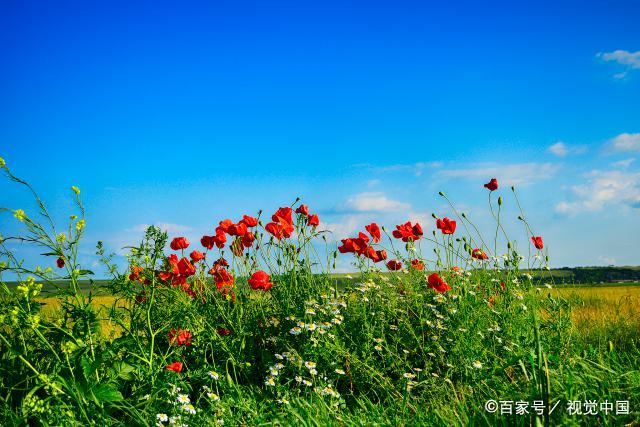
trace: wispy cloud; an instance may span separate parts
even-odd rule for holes
[[[350,197],[340,206],[335,209],[336,212],[395,212],[410,209],[410,204],[391,199],[381,192],[363,192]]]
[[[599,211],[605,208],[616,206],[626,208],[640,208],[640,173],[634,172],[626,172],[618,170],[604,171],[595,170],[586,175],[587,182],[582,185],[573,186],[572,191],[576,199],[572,201],[562,201],[556,205],[555,210],[560,213],[569,214],[576,214],[582,212],[590,212]]]
[[[359,166],[369,168],[373,170],[373,172],[378,174],[394,172],[401,172],[410,173],[416,176],[421,176],[426,171],[432,169],[437,169],[443,167],[443,162],[437,161],[432,161],[430,162],[420,162],[408,164],[397,164],[381,166],[366,164],[356,165]]]
[[[192,230],[192,228],[188,226],[179,224],[160,222],[153,224],[138,224],[124,231],[133,232],[145,232],[150,225],[153,225],[169,233],[180,233],[187,232]]]
[[[570,154],[581,154],[587,152],[587,147],[583,145],[571,146],[562,141],[559,141],[549,146],[547,151],[559,157],[564,157]]]
[[[627,77],[629,70],[640,69],[640,51],[632,52],[624,50],[616,50],[611,52],[601,52],[596,54],[596,56],[606,62],[614,62],[626,67],[625,71],[614,74],[613,77],[618,80]]]
[[[635,160],[635,158],[629,158],[627,159],[621,160],[614,163],[613,162],[613,166],[618,168],[627,169]]]
[[[499,182],[505,185],[527,185],[552,178],[557,172],[561,165],[552,163],[539,163],[532,162],[528,163],[500,164],[489,163],[475,165],[468,168],[460,169],[446,169],[438,172],[438,176],[446,178],[458,178],[469,179],[479,181],[487,181],[492,178],[497,178]]]
[[[629,152],[640,151],[640,133],[623,133],[607,141],[610,151],[623,152]]]

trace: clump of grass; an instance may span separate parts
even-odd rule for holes
[[[318,218],[297,201],[266,218],[246,216],[237,223],[226,219],[201,240],[201,249],[179,236],[172,239],[156,227],[149,227],[142,242],[130,251],[128,271],[119,271],[100,244],[97,251],[113,278],[102,288],[113,296],[107,301],[81,289],[80,281],[93,274],[79,266],[77,254],[85,223],[79,188],[72,188],[77,210],[66,232],[60,234],[37,194],[26,182],[14,176],[2,162],[6,175],[35,194],[43,224],[19,209],[9,210],[24,227],[24,235],[4,237],[0,242],[1,271],[15,275],[20,285],[11,290],[0,276],[3,303],[0,309],[0,413],[6,424],[71,425],[85,423],[140,425],[283,424],[431,424],[560,423],[570,421],[565,411],[504,417],[484,411],[487,399],[555,402],[585,398],[633,400],[639,387],[637,342],[630,335],[609,329],[608,346],[573,325],[580,300],[537,289],[530,275],[519,271],[520,263],[546,271],[548,258],[522,212],[519,218],[536,248],[518,252],[516,242],[507,236],[501,222],[502,197],[492,199],[497,183],[489,182],[489,202],[496,226],[489,244],[467,215],[450,208],[457,221],[435,217],[437,228],[425,234],[422,226],[408,222],[389,230],[374,223],[337,248],[318,226]],[[27,267],[10,249],[12,239],[43,248],[47,267]],[[331,274],[337,256],[352,256],[355,274],[339,278]],[[43,283],[58,289],[56,305],[39,299]],[[633,419],[634,415],[614,414],[598,421],[616,423]]]

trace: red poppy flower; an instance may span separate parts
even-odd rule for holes
[[[387,259],[387,254],[386,250],[377,250],[377,252],[373,246],[368,246],[365,252],[365,256],[366,256],[371,259],[374,263],[378,263],[379,262]]]
[[[191,252],[190,255],[191,260],[195,263],[205,259],[205,255],[202,252],[195,250]]]
[[[252,217],[247,215],[243,215],[243,219],[240,221],[250,228],[258,225],[258,218]]]
[[[442,219],[437,219],[436,223],[437,227],[437,228],[441,230],[443,234],[453,234],[455,233],[456,225],[456,221],[450,219],[446,217]]]
[[[271,234],[279,240],[283,238],[290,238],[294,230],[294,226],[290,223],[286,223],[270,222],[265,226],[265,230]]]
[[[231,335],[232,331],[231,330],[226,328],[218,327],[216,330],[219,335],[222,336],[227,336]]]
[[[309,216],[309,208],[307,205],[303,204],[297,208],[295,212],[298,214],[303,214],[301,215]]]
[[[441,293],[445,292],[451,289],[447,283],[440,277],[438,273],[432,273],[428,278],[428,286],[436,291],[436,292]]]
[[[310,226],[316,227],[317,226],[321,223],[317,214],[312,214],[314,215],[309,216],[307,221],[307,225]]]
[[[348,238],[346,239],[341,239],[342,245],[338,247],[338,251],[341,253],[353,253],[357,252],[361,250],[359,246],[358,245],[357,239]]]
[[[246,224],[242,222],[238,222],[240,223],[230,225],[227,231],[229,235],[234,236],[244,236],[246,233],[248,229]]]
[[[176,237],[171,241],[170,246],[172,250],[176,250],[186,249],[189,245],[190,244],[187,238],[183,237]]]
[[[401,239],[405,242],[418,240],[423,234],[422,228],[418,222],[413,226],[409,220],[406,224],[397,225],[395,230],[392,233],[395,238]]]
[[[484,260],[488,259],[488,255],[482,250],[478,248],[476,248],[472,250],[471,254],[472,258],[480,260]]]
[[[272,216],[272,221],[274,222],[283,223],[287,223],[291,224],[293,223],[292,218],[292,209],[289,207],[280,207]]]
[[[501,288],[504,292],[506,290],[506,286],[504,282],[501,282]]]
[[[218,268],[214,267],[209,272],[209,274],[213,275],[218,290],[221,290],[223,288],[231,288],[234,283],[234,278],[225,268],[219,267]]]
[[[216,228],[216,233],[217,235],[219,231],[225,232],[223,233],[228,233],[228,231],[229,227],[233,225],[233,221],[230,220],[230,219],[226,219],[224,220],[219,222],[219,226],[217,227]]]
[[[180,329],[181,330],[176,331],[176,329],[170,329],[168,336],[170,344],[176,344],[180,346],[182,345],[187,346],[191,346],[192,334],[188,330],[184,330]]]
[[[248,282],[253,290],[259,290],[268,291],[274,285],[270,281],[270,276],[264,271],[261,270],[254,273],[251,277]]]
[[[63,268],[65,266],[65,262],[63,258],[61,257],[60,257],[56,260],[56,264],[58,268]]]
[[[182,362],[180,362],[176,361],[168,365],[166,365],[166,369],[174,372],[179,373],[182,371],[183,366]]]
[[[496,178],[492,178],[488,183],[484,184],[484,187],[490,190],[490,191],[494,191],[498,189],[498,182]]]
[[[171,283],[173,287],[184,287],[187,283],[187,278],[186,276],[178,275],[173,275]]]
[[[187,277],[195,274],[196,270],[195,266],[185,257],[183,257],[178,263],[178,269],[180,274]]]
[[[215,243],[215,236],[211,236],[203,235],[200,241],[202,246],[210,250],[212,249]]]
[[[396,271],[401,269],[402,267],[402,263],[396,260],[391,260],[386,263],[387,268],[392,271]]]
[[[541,236],[534,236],[530,238],[533,244],[538,250],[542,250],[544,247],[543,241]]]
[[[424,265],[420,260],[416,259],[415,259],[411,261],[412,267],[417,270],[424,270]]]
[[[255,236],[253,232],[248,232],[243,236],[242,241],[242,245],[247,248],[251,247],[253,243],[255,240]]]
[[[228,267],[229,265],[226,259],[222,258],[217,259],[213,264],[214,268],[221,267]]]
[[[371,224],[365,226],[366,231],[370,234],[372,238],[374,243],[379,243],[381,238],[381,231],[379,226],[375,223],[371,223]]]

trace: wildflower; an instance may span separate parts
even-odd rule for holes
[[[335,369],[335,373],[339,375],[345,375],[345,371],[341,369]]]
[[[221,399],[219,397],[216,393],[210,392],[208,392],[207,395],[207,397],[213,401],[217,401]]]
[[[428,286],[433,289],[438,293],[442,293],[451,289],[447,283],[440,277],[438,273],[434,273],[429,275],[427,280],[428,282]]]
[[[383,348],[381,347],[383,346],[377,345],[373,347],[375,348],[374,349],[377,351],[382,351]]]
[[[270,377],[265,380],[265,385],[270,386],[275,386],[275,382],[273,378],[274,377]]]
[[[534,236],[530,238],[533,244],[538,250],[542,250],[544,247],[543,241],[541,236]]]
[[[252,228],[258,225],[258,218],[252,217],[247,215],[243,215],[243,219],[240,222],[246,225],[246,227]]]
[[[305,216],[309,216],[309,208],[307,205],[303,204],[296,209],[295,213],[300,214]]]
[[[156,416],[157,421],[160,423],[167,422],[169,419],[168,415],[164,413],[158,413]]]
[[[417,270],[424,270],[424,265],[419,259],[415,259],[411,261],[411,263],[412,267]]]
[[[84,219],[80,219],[76,224],[76,230],[79,232],[83,230],[85,228],[86,222]]]
[[[183,237],[176,237],[171,241],[170,245],[171,249],[175,251],[188,248],[190,244],[187,238]]]
[[[265,271],[259,270],[252,275],[248,282],[253,290],[259,290],[268,291],[274,285],[270,281],[270,277]]]
[[[6,167],[6,163],[4,159],[5,158],[0,157],[0,168],[4,168]]]
[[[183,365],[181,362],[177,361],[166,366],[166,369],[174,372],[179,373],[182,371]]]
[[[455,233],[456,225],[456,221],[450,219],[446,217],[442,219],[437,219],[436,223],[437,227],[437,228],[441,230],[443,234],[453,234]]]
[[[321,223],[317,214],[312,214],[314,215],[309,216],[307,221],[307,225],[310,226],[316,227],[317,226]]]
[[[290,329],[289,333],[293,335],[299,335],[302,331],[303,330],[299,327],[297,326]]]
[[[72,186],[71,189],[76,195],[79,195],[80,193],[80,189],[76,186]]]
[[[176,331],[176,329],[170,329],[168,336],[170,344],[176,344],[179,346],[183,345],[186,346],[191,346],[192,334],[187,330],[180,330]]]
[[[299,383],[303,381],[302,377],[300,376],[296,376],[295,379],[295,381]]]
[[[480,260],[484,260],[488,259],[488,255],[483,251],[479,248],[476,248],[472,250],[471,254],[472,258]]]
[[[304,379],[303,378],[302,382],[305,386],[310,387],[312,386],[312,382],[308,380]]]
[[[314,309],[312,308],[308,308],[305,310],[305,314],[310,315],[315,315],[316,313]]]
[[[60,257],[56,260],[56,264],[58,268],[63,268],[65,266],[65,262],[63,258],[61,257]]]
[[[181,407],[182,410],[190,414],[196,414],[196,411],[195,407],[191,404],[186,404]]]
[[[305,367],[310,370],[316,368],[316,363],[311,361],[307,361],[305,362],[304,363]]]
[[[423,234],[423,230],[419,223],[417,223],[414,225],[409,221],[404,224],[396,225],[396,229],[392,233],[395,238],[402,239],[403,242],[415,241],[420,239]]]
[[[396,271],[401,269],[402,268],[402,264],[400,261],[396,260],[391,260],[387,262],[386,265],[389,270]]]
[[[218,327],[216,330],[217,334],[221,336],[228,336],[232,334],[232,332],[231,330],[226,328]]]
[[[477,360],[473,362],[472,365],[475,369],[482,369],[483,366],[481,362]]]
[[[370,234],[372,238],[374,243],[379,243],[381,238],[381,233],[380,228],[376,223],[372,223],[370,224],[365,226],[366,231]]]
[[[411,373],[404,373],[403,376],[404,378],[411,379],[415,378],[415,374]]]
[[[272,221],[265,226],[265,230],[271,234],[277,239],[287,238],[291,237],[294,230],[292,219],[292,209],[289,207],[282,207],[272,215]]]
[[[177,400],[177,402],[182,404],[186,404],[190,403],[190,399],[188,395],[184,394],[179,394],[176,400]]]
[[[20,221],[23,222],[25,221],[27,217],[23,209],[18,209],[14,211],[14,217]]]
[[[277,402],[278,404],[287,405],[290,403],[288,399],[284,398],[280,399],[277,399]]]
[[[209,371],[208,374],[213,380],[218,380],[219,378],[219,374],[217,372],[213,371]]]
[[[496,178],[492,178],[488,183],[484,184],[484,187],[490,190],[490,191],[494,191],[498,189],[498,182]]]
[[[204,259],[205,259],[205,255],[202,252],[195,250],[190,253],[190,257],[193,263],[196,263]]]

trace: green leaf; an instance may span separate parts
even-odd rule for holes
[[[100,384],[92,389],[93,394],[97,402],[115,402],[123,400],[123,397],[121,393],[111,385],[107,384]]]

